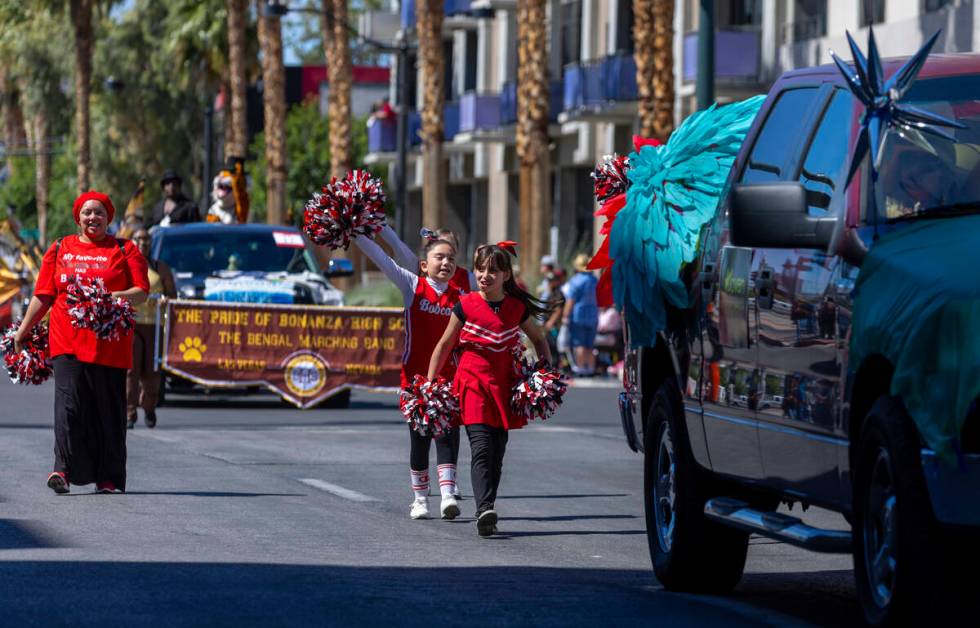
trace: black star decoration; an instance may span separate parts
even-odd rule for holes
[[[847,38],[854,62],[853,70],[831,50],[832,58],[845,79],[849,88],[865,107],[865,112],[862,118],[860,135],[856,144],[845,186],[849,185],[865,156],[870,150],[873,180],[880,164],[883,145],[889,131],[895,131],[903,138],[932,153],[936,151],[922,133],[926,133],[955,142],[954,137],[941,128],[966,128],[963,124],[900,101],[917,77],[941,31],[937,32],[888,79],[884,80],[882,65],[873,32],[869,27],[868,58],[864,56],[849,32]]]

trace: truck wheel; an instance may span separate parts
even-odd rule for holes
[[[742,576],[748,545],[748,534],[707,520],[703,513],[704,503],[714,495],[711,489],[712,481],[708,474],[698,469],[691,453],[684,419],[679,410],[679,393],[673,380],[665,380],[654,396],[645,431],[644,492],[647,538],[655,575],[667,590],[709,593],[727,593],[736,586]]]
[[[933,602],[938,589],[935,585],[942,575],[942,554],[921,465],[918,435],[901,402],[896,397],[882,396],[874,404],[862,427],[855,464],[853,497],[854,501],[853,550],[857,593],[867,624],[874,626],[898,625],[919,617],[938,607]]]

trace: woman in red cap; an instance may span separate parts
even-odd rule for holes
[[[65,293],[67,284],[76,276],[92,279],[101,278],[114,297],[122,297],[136,306],[145,300],[149,288],[145,258],[131,242],[109,236],[106,229],[116,212],[108,196],[92,191],[80,195],[73,204],[73,215],[80,234],[60,238],[45,253],[30,304],[15,337],[18,351],[32,327],[50,308],[49,341],[55,380],[55,464],[46,484],[57,493],[69,493],[69,482],[80,485],[95,483],[97,492],[108,493],[123,492],[126,486],[126,372],[132,362],[132,331],[117,340],[99,340],[92,330],[74,328],[70,320]]]

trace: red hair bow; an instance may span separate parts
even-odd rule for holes
[[[516,249],[518,243],[514,241],[509,240],[505,240],[496,243],[496,246],[506,251],[515,257],[517,256]]]

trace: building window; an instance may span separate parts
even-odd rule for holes
[[[561,5],[561,61],[563,66],[577,63],[581,60],[581,37],[582,5],[581,0],[574,0]]]
[[[885,0],[864,0],[861,4],[860,26],[865,27],[885,22]]]
[[[761,24],[761,0],[716,0],[716,23],[720,28],[731,27],[744,27],[757,26]]]
[[[932,12],[937,11],[945,7],[953,5],[953,0],[923,0],[923,12]]]
[[[474,31],[466,32],[465,47],[465,53],[466,63],[464,79],[463,92],[473,91],[477,89],[478,42],[478,34]]]
[[[615,27],[615,49],[617,53],[623,53],[632,54],[634,50],[633,28],[634,26],[633,0],[617,0],[617,21]]]
[[[793,21],[791,24],[792,40],[797,41],[820,38],[826,36],[827,30],[827,0],[795,0]]]

